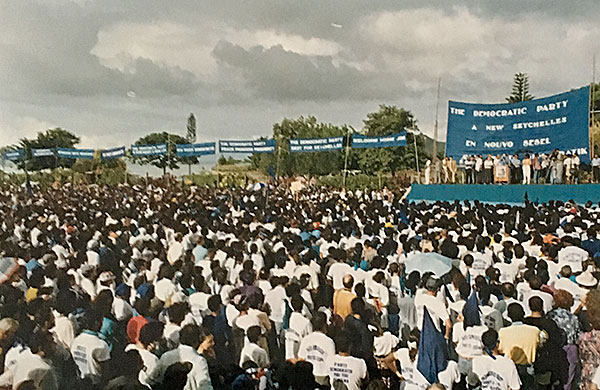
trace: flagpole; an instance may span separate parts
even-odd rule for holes
[[[595,118],[594,96],[595,84],[596,62],[596,57],[594,53],[593,57],[592,78],[592,82],[590,91],[591,99],[590,97],[591,111],[591,115],[592,129],[590,137],[590,157],[593,159],[595,155],[594,133],[595,127],[596,129]]]
[[[433,158],[434,160],[437,155],[437,149],[438,127],[439,105],[440,94],[441,82],[441,77],[439,77],[438,80],[437,92],[435,117],[434,130],[432,146],[432,160]]]
[[[347,170],[348,161],[350,150],[350,128],[347,128],[346,145],[346,150],[344,162],[343,181],[343,187],[345,190],[346,186]]]

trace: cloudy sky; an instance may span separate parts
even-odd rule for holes
[[[5,145],[57,125],[81,135],[83,147],[100,148],[127,144],[152,131],[170,131],[184,134],[187,115],[192,112],[197,116],[199,141],[251,138],[272,133],[272,124],[287,116],[314,115],[321,121],[361,127],[362,119],[382,103],[399,105],[414,112],[423,132],[433,134],[437,78],[441,76],[440,139],[445,139],[447,100],[500,103],[509,93],[514,72],[529,73],[532,93],[539,97],[586,85],[591,81],[593,52],[600,52],[600,3],[596,0],[460,1],[250,0],[0,0],[0,135]]]

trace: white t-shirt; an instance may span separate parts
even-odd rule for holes
[[[240,368],[246,361],[251,361],[257,364],[258,367],[263,368],[269,366],[269,361],[267,352],[262,348],[256,344],[248,342],[243,348],[240,355],[240,360],[239,364]]]
[[[137,350],[141,357],[143,362],[144,366],[140,372],[138,378],[141,383],[150,387],[150,383],[148,379],[148,376],[156,366],[158,361],[158,357],[149,351],[141,348],[134,344],[128,344],[125,349],[125,352],[132,350]]]
[[[335,355],[335,345],[332,339],[320,332],[313,332],[303,338],[299,346],[298,357],[312,363],[313,367],[313,375],[322,377],[329,375],[329,370],[326,364],[329,358]]]
[[[576,246],[568,246],[561,249],[558,254],[558,263],[560,267],[567,265],[570,266],[573,273],[581,272],[583,269],[582,264],[589,256],[588,252],[581,248]]]
[[[336,262],[330,266],[327,276],[332,280],[334,290],[336,290],[344,288],[343,283],[343,278],[348,274],[353,274],[353,270],[351,266],[345,263],[341,262]]]
[[[395,352],[394,356],[400,363],[400,370],[403,377],[405,385],[404,390],[425,390],[430,384],[417,368],[418,357],[413,361],[410,360],[408,348],[402,348]]]
[[[14,369],[13,386],[14,390],[18,389],[19,385],[26,381],[31,380],[36,386],[36,388],[44,390],[51,390],[58,389],[58,383],[56,375],[49,362],[37,354],[30,354],[25,357],[24,356],[18,361]]]
[[[386,356],[398,345],[399,341],[398,337],[387,331],[383,335],[374,338],[374,352],[375,356],[381,357]]]
[[[426,307],[437,329],[441,331],[440,325],[440,321],[445,323],[449,318],[448,310],[441,300],[435,296],[424,293],[416,294],[414,303],[416,308],[417,316],[417,326],[420,331],[422,329],[424,312],[424,307]]]
[[[98,383],[101,375],[100,364],[110,359],[110,350],[108,344],[97,336],[86,331],[75,338],[71,347],[71,353],[80,373],[80,377],[83,379],[87,377],[91,379],[94,383]]]
[[[482,354],[483,346],[481,337],[484,332],[489,329],[484,325],[474,326],[470,326],[463,330],[463,323],[460,322],[453,325],[453,342],[457,344],[456,351],[459,356],[471,359]]]
[[[596,373],[593,378],[592,381],[594,384],[600,388],[600,369],[599,367],[596,371]]]
[[[350,356],[346,356],[334,355],[329,358],[327,362],[331,387],[334,390],[334,382],[338,380],[342,381],[347,386],[348,390],[360,390],[360,382],[367,377],[367,368],[364,360]]]
[[[514,362],[509,358],[502,356],[495,356],[496,360],[486,354],[473,359],[472,370],[475,375],[477,375],[482,385],[482,390],[497,390],[520,389],[521,382]]]
[[[282,322],[285,312],[285,304],[286,294],[284,286],[277,286],[265,294],[265,302],[269,305],[271,312],[270,318],[275,322]]]

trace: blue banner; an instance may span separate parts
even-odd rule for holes
[[[263,140],[253,141],[249,140],[245,141],[239,141],[219,140],[219,153],[273,153],[275,150],[275,146],[276,144],[274,139],[269,139],[267,140]]]
[[[32,155],[32,157],[55,157],[55,150],[52,148],[44,148],[42,149],[31,149]]]
[[[62,148],[58,148],[57,151],[58,157],[72,159],[93,159],[94,155],[94,149],[78,149]]]
[[[464,155],[480,154],[484,155],[536,153],[548,153],[556,148],[564,152],[577,153],[584,162],[589,161],[589,87],[584,87],[579,89],[544,98],[512,104],[474,104],[449,101],[446,154],[458,160]]]
[[[131,152],[132,156],[137,157],[152,156],[163,155],[167,154],[167,146],[166,142],[161,144],[136,145],[131,145]]]
[[[123,146],[119,147],[110,149],[102,150],[101,155],[101,159],[103,160],[107,160],[112,159],[121,158],[125,156],[125,147]]]
[[[289,148],[290,152],[309,152],[328,151],[332,151],[341,150],[343,147],[343,136],[337,136],[339,137],[317,138],[312,138],[290,139],[289,142]]]
[[[6,151],[3,156],[5,160],[15,161],[23,158],[24,156],[24,151],[23,149],[20,149],[16,150]]]
[[[352,148],[380,148],[389,147],[406,146],[407,142],[406,133],[405,131],[395,134],[380,136],[371,136],[373,137],[357,134],[352,135]]]
[[[193,156],[214,155],[216,148],[216,142],[208,142],[210,143],[192,144],[176,144],[176,152],[178,156],[184,157]]]

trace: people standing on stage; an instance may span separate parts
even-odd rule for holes
[[[475,157],[475,181],[478,185],[479,184],[483,183],[483,158],[480,154]]]
[[[577,153],[574,153],[573,157],[572,158],[572,174],[573,184],[579,184],[579,177],[580,159]]]
[[[592,170],[592,178],[594,183],[599,183],[600,181],[600,157],[597,153],[594,158],[593,158],[591,162]]]
[[[449,175],[448,158],[446,157],[443,158],[442,164],[444,179],[444,183],[448,183],[449,181]]]
[[[484,183],[487,184],[491,184],[493,181],[493,176],[494,160],[493,160],[491,155],[488,155],[486,159],[483,164],[484,164]]]
[[[531,160],[531,164],[533,172],[533,181],[535,184],[539,184],[539,180],[541,176],[542,172],[542,165],[540,159],[542,158],[536,153]]]
[[[532,163],[529,154],[526,154],[522,162],[522,174],[523,178],[522,180],[522,184],[527,184],[527,185],[531,184],[531,167]]]
[[[570,153],[567,153],[563,162],[563,163],[565,178],[566,184],[572,184],[572,165],[573,161]]]
[[[563,152],[558,152],[557,158],[556,169],[556,183],[554,184],[563,184],[564,182],[564,162],[565,156]]]
[[[425,173],[424,184],[428,185],[429,183],[430,185],[431,167],[431,160],[428,159],[426,162],[425,167]]]
[[[455,159],[452,157],[449,158],[449,163],[448,163],[451,179],[451,183],[456,183],[457,163]]]
[[[515,154],[510,160],[510,183],[513,184],[517,184],[521,181],[520,175],[521,177],[521,162],[517,154]]]
[[[442,163],[439,157],[435,156],[434,159],[434,164],[433,162],[434,168],[433,167],[434,172],[434,176],[433,181],[436,185],[441,183]]]
[[[474,157],[472,156],[468,156],[465,162],[466,180],[466,184],[474,184],[474,168],[475,164]]]

